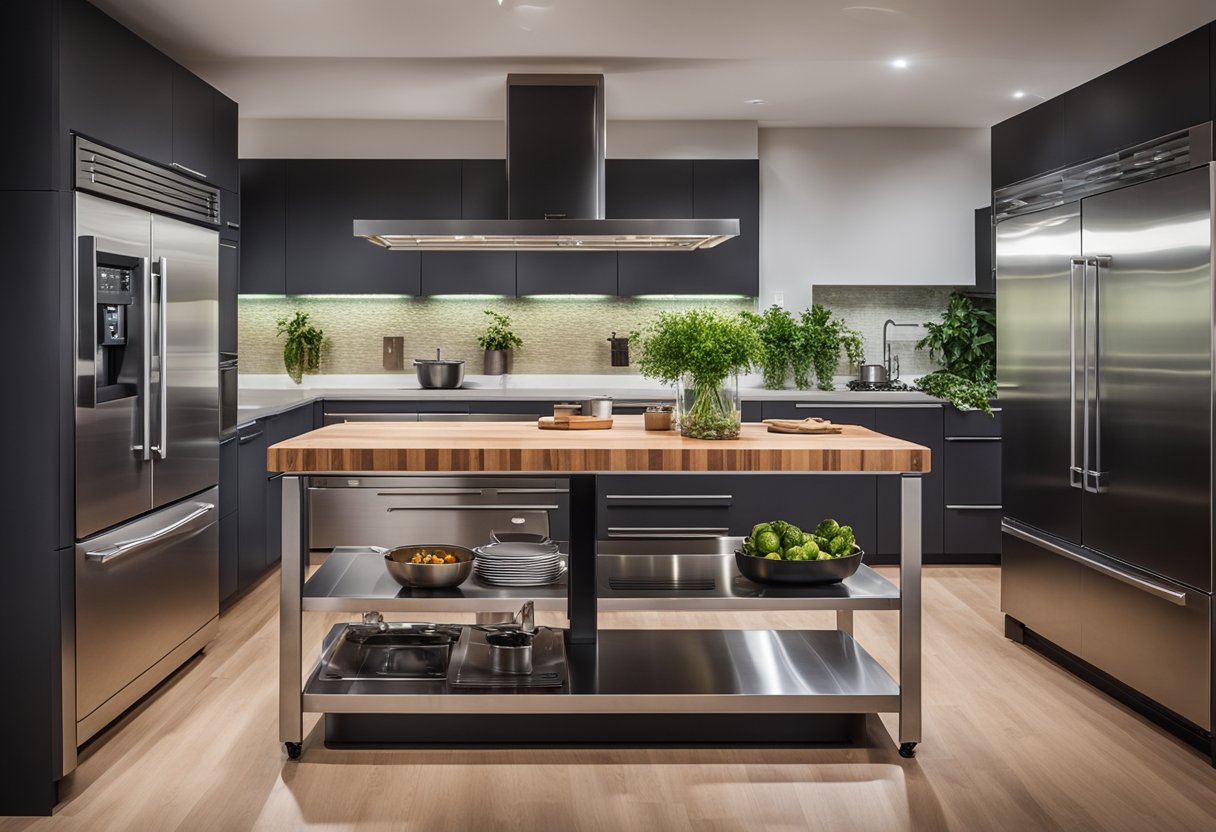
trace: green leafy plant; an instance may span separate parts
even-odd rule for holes
[[[749,312],[742,313],[755,329],[761,341],[762,353],[759,363],[763,379],[763,386],[768,389],[782,389],[785,385],[786,378],[798,352],[800,332],[798,323],[790,312],[777,305],[773,305],[760,314]]]
[[[948,400],[961,410],[979,409],[991,414],[990,399],[996,397],[996,321],[991,302],[978,300],[955,292],[951,297],[940,321],[924,323],[927,333],[916,345],[917,350],[928,350],[931,357],[943,365],[942,370],[924,376],[916,384],[919,389],[934,396]]]
[[[324,336],[323,331],[311,323],[309,314],[301,311],[297,311],[290,317],[284,317],[277,320],[277,335],[286,337],[283,350],[284,365],[289,375],[295,383],[301,384],[303,372],[313,373],[318,372]]]
[[[840,360],[842,349],[850,364],[860,364],[864,357],[864,340],[859,332],[848,327],[842,319],[832,317],[831,311],[816,303],[812,308],[801,313],[799,324],[799,339],[793,364],[795,384],[800,389],[808,389],[810,385],[810,371],[814,371],[817,387],[822,390],[832,390],[834,372]]]
[[[479,345],[485,350],[509,350],[523,346],[523,340],[511,330],[511,321],[509,316],[485,309],[484,314],[490,317],[491,322],[477,340]]]
[[[749,369],[763,358],[763,345],[751,321],[741,315],[732,316],[710,309],[690,309],[678,312],[662,312],[640,332],[631,336],[639,345],[639,369],[642,375],[670,384],[687,383],[692,389],[692,400],[680,415],[680,431],[686,436],[705,439],[734,438],[740,431],[740,416],[733,396],[723,389],[723,384],[730,375]]]

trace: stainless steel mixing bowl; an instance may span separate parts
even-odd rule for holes
[[[447,544],[428,544],[397,547],[384,554],[386,569],[393,578],[404,587],[415,588],[439,589],[456,587],[462,583],[471,575],[475,556],[474,552],[466,548]],[[432,564],[412,563],[408,562],[416,552],[439,549],[453,553],[457,558],[457,562],[450,564]]]

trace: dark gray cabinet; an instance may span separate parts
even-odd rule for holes
[[[606,213],[609,218],[664,219],[689,218],[693,216],[693,163],[689,160],[607,160],[606,165]],[[688,252],[618,252],[618,294],[624,295],[665,294],[677,292],[688,276]]]
[[[163,164],[173,162],[173,127],[174,65],[168,58],[92,5],[82,0],[69,0],[62,4],[59,55],[61,136],[66,140],[68,131],[77,132],[103,143]]]
[[[865,406],[842,406],[829,403],[823,404],[812,401],[770,401],[762,401],[761,411],[763,419],[790,419],[823,418],[835,423],[858,425],[872,430],[876,429],[874,408]]]
[[[220,445],[219,513],[221,517],[236,512],[239,506],[238,498],[239,488],[239,449],[238,436],[235,434],[223,440]]]
[[[974,225],[975,255],[975,285],[973,294],[994,295],[996,290],[995,273],[995,239],[992,221],[992,207],[989,205],[975,210]]]
[[[220,236],[221,240],[238,241],[240,237],[241,207],[240,194],[232,191],[221,190],[220,199]]]
[[[172,150],[171,165],[182,172],[194,175],[210,181],[214,176],[216,159],[214,113],[214,94],[211,87],[185,68],[174,65],[172,71]]]
[[[875,428],[878,432],[929,447],[931,454],[931,472],[921,478],[922,526],[922,554],[925,558],[942,553],[943,525],[943,409],[939,404],[917,407],[879,408],[875,410]],[[877,493],[878,533],[874,554],[878,556],[897,556],[900,551],[900,480],[895,477],[886,477],[879,480]]]
[[[239,590],[239,513],[234,513],[220,517],[219,542],[220,549],[218,598],[221,604],[235,596]]]
[[[428,252],[421,254],[421,294],[427,296],[451,294],[482,294],[512,296],[516,295],[516,256],[514,252]],[[507,215],[506,160],[465,160],[460,163],[461,182],[459,216],[463,219],[505,219]]]
[[[991,176],[994,189],[1058,168],[1108,154],[1123,148],[1208,121],[1216,111],[1211,91],[1212,71],[1209,25],[1197,30],[999,124],[992,128]]]
[[[571,295],[616,295],[618,291],[618,256],[616,252],[519,252],[516,256],[516,293],[520,296],[552,294]]]
[[[996,407],[992,416],[979,411],[961,411],[947,405],[944,409],[945,446],[940,467],[944,472],[944,509],[943,552],[947,561],[998,561],[1001,548],[1001,520],[1003,515],[1001,493],[1001,410]]]
[[[242,246],[240,251],[241,293],[283,295],[286,291],[286,188],[287,162],[281,160],[245,159],[240,161],[240,177]]]
[[[501,159],[461,160],[461,202],[459,216],[464,219],[504,219],[508,218],[506,161]],[[439,220],[446,217],[433,217]]]
[[[219,299],[219,351],[235,353],[238,351],[237,310],[237,296],[240,284],[240,256],[238,243],[221,239],[219,246],[219,281],[218,285]]]
[[[239,432],[239,485],[237,583],[239,590],[251,585],[264,571],[267,561],[267,493],[266,450],[268,446],[264,422],[260,420],[242,428]]]
[[[227,191],[240,192],[239,152],[238,147],[238,128],[239,108],[237,103],[214,89],[212,95],[213,112],[212,121],[212,149],[213,155],[212,170],[209,174],[211,183]]]
[[[310,160],[288,161],[286,228],[286,294],[334,294],[367,293],[415,295],[420,293],[420,253],[387,251],[353,235],[354,219],[411,219],[459,217],[461,208],[461,163],[457,160]]]

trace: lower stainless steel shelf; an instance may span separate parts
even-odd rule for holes
[[[898,587],[874,570],[862,564],[856,574],[841,583],[818,586],[767,586],[753,582],[740,574],[733,554],[601,555],[597,556],[598,608],[603,611],[646,610],[895,610],[901,605]]]
[[[565,578],[554,584],[540,587],[501,587],[484,583],[474,574],[457,588],[436,590],[402,588],[385,570],[383,556],[366,549],[352,549],[346,551],[336,550],[306,583],[303,590],[302,610],[309,611],[352,612],[376,611],[385,612],[444,612],[473,611],[496,612],[516,608],[524,600],[534,601],[537,610],[566,612],[568,604],[568,590]]]
[[[705,713],[757,711],[771,713],[871,713],[900,711],[900,686],[846,631],[700,630],[601,630],[597,646],[567,645],[569,677],[563,688],[518,690],[453,688],[444,680],[322,680],[315,668],[304,687],[303,710],[310,712],[350,713]]]

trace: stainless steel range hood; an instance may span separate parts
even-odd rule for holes
[[[544,250],[585,251],[621,250],[688,251],[711,248],[739,234],[739,219],[605,219],[604,159],[605,155],[605,121],[603,75],[508,75],[507,80],[507,142],[508,220],[423,220],[355,219],[353,234],[391,250],[472,251],[476,250],[539,251]]]

